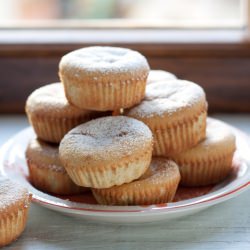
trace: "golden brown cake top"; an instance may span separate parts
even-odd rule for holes
[[[70,131],[62,140],[59,148],[60,158],[68,162],[77,162],[81,159],[85,158],[84,165],[98,164],[102,164],[102,162],[115,162],[140,152],[142,149],[152,147],[152,142],[153,138],[150,129],[143,123],[130,117],[119,116],[111,117],[111,116],[93,120],[83,124]],[[79,164],[83,164],[80,161]]]
[[[23,187],[19,184],[12,181],[4,177],[0,176],[0,216],[7,212],[10,213],[14,210],[18,210],[18,209],[27,207],[29,205],[30,199],[31,198],[29,193],[27,189]]]
[[[198,85],[192,82],[184,80],[179,80],[170,80],[158,82],[151,84],[147,85],[146,90],[146,94],[144,100],[138,105],[126,111],[129,116],[145,118],[156,116],[173,116],[178,114],[178,112],[184,111],[190,108],[205,109],[206,107],[206,99],[204,90]]]
[[[65,172],[65,170],[60,161],[59,156],[59,149],[58,145],[49,143],[47,143],[38,139],[32,139],[29,143],[26,152],[26,158],[31,161],[37,164],[41,167],[48,168],[52,168],[56,171]]]
[[[177,79],[177,77],[173,74],[169,72],[162,70],[150,70],[147,80],[147,84],[149,84],[162,81],[166,80],[170,80]]]
[[[155,183],[165,181],[166,179],[170,179],[179,175],[179,170],[177,164],[173,161],[165,158],[159,157],[153,157],[149,168],[147,170],[140,178],[138,181],[139,182],[143,180],[147,179],[148,182],[153,182]]]
[[[94,111],[83,110],[71,105],[66,99],[62,83],[54,83],[52,84],[46,85],[37,89],[33,92],[31,94],[28,98],[26,104],[26,112],[33,112],[39,115],[45,114],[45,115],[61,117],[65,116],[70,117],[80,116],[85,114],[87,115]]]
[[[70,76],[74,77],[74,79],[79,79],[79,81],[83,81],[90,78],[95,81],[101,81],[104,79],[97,77],[103,77],[112,75],[122,79],[124,78],[124,75],[134,77],[138,77],[138,72],[143,77],[148,76],[149,66],[145,57],[138,52],[125,48],[102,46],[93,46],[76,50],[69,53],[62,57],[59,66],[60,73]],[[86,76],[86,79],[82,78]]]

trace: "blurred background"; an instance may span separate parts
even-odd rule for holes
[[[70,51],[87,46],[102,45],[125,47],[139,51],[146,57],[152,69],[162,69],[174,73],[178,78],[192,81],[202,86],[206,92],[209,116],[220,119],[250,134],[250,0],[0,0],[0,147],[8,139],[29,125],[24,109],[26,100],[30,93],[40,86],[60,81],[58,75],[58,64],[62,56]],[[161,245],[163,250],[167,246],[177,249],[217,249],[250,249],[250,217],[246,205],[250,205],[248,192],[246,196],[220,207],[220,211],[215,209],[211,213],[203,214],[172,224],[149,227],[143,233],[136,225],[132,231],[130,225],[124,229],[121,224],[107,230],[105,223],[98,228],[91,224],[88,229],[86,222],[78,229],[77,220],[70,224],[61,217],[56,218],[56,214],[43,211],[42,208],[32,206],[31,215],[26,231],[19,241],[10,246],[9,250],[42,249],[77,249],[77,244],[82,245],[78,249],[88,246],[92,249],[118,249],[120,245],[125,249],[132,245],[136,249],[143,249],[146,245],[154,249]],[[23,158],[23,141],[17,143],[16,139],[10,139],[9,143],[15,144],[14,150],[0,149],[0,156],[4,159],[6,152],[11,157],[5,163],[15,167],[15,161]],[[162,232],[155,238],[151,231],[158,228]],[[244,163],[239,175],[245,177],[246,167]],[[64,234],[60,234],[59,226],[66,230]],[[242,149],[248,148],[243,143]],[[53,221],[50,227],[46,224]],[[195,230],[189,230],[193,225]],[[166,233],[169,236],[163,239]],[[224,211],[226,216],[221,216]],[[195,223],[189,223],[192,219]],[[225,225],[221,225],[226,220]]]
[[[66,21],[81,20],[112,19],[132,20],[142,22],[151,26],[152,24],[164,26],[183,27],[204,27],[208,26],[217,27],[243,27],[246,23],[246,14],[245,10],[246,0],[180,0],[139,0],[135,1],[131,0],[57,0],[9,0],[7,1],[0,1],[0,23],[3,25],[13,25],[21,22],[23,23],[32,21],[46,22],[51,24],[59,20],[68,20]]]
[[[9,114],[24,113],[24,107],[27,96],[35,89],[46,84],[59,81],[58,72],[58,64],[62,56],[72,50],[87,46],[98,45],[104,45],[126,47],[137,50],[146,56],[152,69],[163,69],[176,74],[179,78],[193,81],[199,84],[205,89],[209,105],[209,112],[250,112],[250,40],[249,36],[250,18],[249,0],[106,0],[0,0],[0,113]]]

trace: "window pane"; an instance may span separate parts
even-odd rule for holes
[[[120,19],[126,22],[133,21],[147,25],[154,26],[193,27],[201,27],[205,26],[220,27],[239,27],[245,25],[245,16],[244,14],[247,0],[157,0],[93,0],[14,0],[0,1],[0,25],[9,24],[20,21],[29,23],[30,20],[41,22],[51,20],[82,20],[84,21],[105,19],[109,20],[116,19]]]

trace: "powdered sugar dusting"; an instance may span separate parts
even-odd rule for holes
[[[0,213],[5,211],[9,207],[21,201],[25,201],[29,195],[27,189],[21,186],[17,183],[13,182],[9,180],[4,177],[0,176]]]
[[[125,73],[133,75],[139,71],[149,71],[149,67],[146,58],[138,52],[126,48],[98,46],[93,46],[80,49],[73,51],[65,55],[61,60],[59,66],[60,70],[64,69],[65,73],[67,71],[69,74],[71,70],[74,69],[74,76],[80,78],[83,70],[85,74],[91,74],[95,72],[97,76],[100,72],[103,76],[111,74],[120,74]]]
[[[188,81],[182,80],[169,80],[165,81],[157,82],[147,85],[146,90],[146,94],[144,100],[137,106],[125,112],[129,115],[134,115],[142,117],[151,117],[156,115],[161,116],[166,115],[170,116],[178,111],[188,107],[191,107],[202,100],[206,101],[205,100],[205,94],[202,88],[196,84]]]
[[[162,81],[169,80],[177,79],[177,77],[173,74],[169,72],[162,70],[150,70],[147,80],[147,84],[150,84]]]
[[[26,151],[26,155],[27,159],[39,166],[41,167],[48,168],[54,171],[59,172],[66,172],[60,161],[59,156],[59,150],[58,145],[54,144],[50,144],[37,139],[32,139],[29,143],[29,144]]]
[[[149,128],[143,123],[134,119],[122,116],[116,116],[114,117],[107,117],[96,119],[81,125],[72,130],[65,136],[60,145],[59,152],[60,150],[60,155],[63,159],[68,158],[68,160],[74,161],[74,155],[78,159],[84,157],[86,166],[88,158],[91,162],[96,161],[98,162],[103,161],[117,160],[135,153],[137,149],[137,153],[142,148],[149,147],[152,143],[152,134]]]
[[[68,100],[66,99],[63,87],[64,86],[60,83],[55,83],[47,85],[46,85],[37,89],[29,96],[27,100],[26,105],[27,110],[32,112],[39,111],[43,111],[57,113],[59,114],[63,112],[63,113],[68,112],[68,113],[73,112],[76,114],[80,114],[89,113],[89,111],[79,109],[69,104]]]
[[[162,180],[163,177],[165,180],[169,180],[179,174],[179,170],[177,164],[171,160],[165,158],[157,157],[153,157],[149,168],[148,169],[141,177],[138,181],[147,179],[150,181],[154,182],[158,182]]]
[[[229,145],[233,142],[234,144],[235,140],[235,137],[233,133],[227,125],[220,121],[208,118],[207,120],[206,135],[206,139],[199,144],[200,147],[208,147],[214,144],[222,143],[226,146],[228,142],[229,144]]]

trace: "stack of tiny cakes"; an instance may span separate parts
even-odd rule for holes
[[[29,96],[26,105],[26,111],[30,122],[38,138],[31,139],[26,152],[26,156],[30,174],[30,180],[34,186],[43,191],[55,194],[64,195],[80,194],[90,188],[98,203],[109,205],[145,205],[169,202],[173,200],[179,184],[192,187],[218,183],[228,176],[232,167],[232,160],[235,149],[235,137],[222,122],[207,119],[207,103],[205,93],[200,86],[192,82],[178,79],[173,74],[159,70],[150,70],[147,60],[138,52],[123,48],[103,47],[89,47],[74,51],[62,57],[59,66],[59,74],[61,82],[47,85],[36,90]]]

